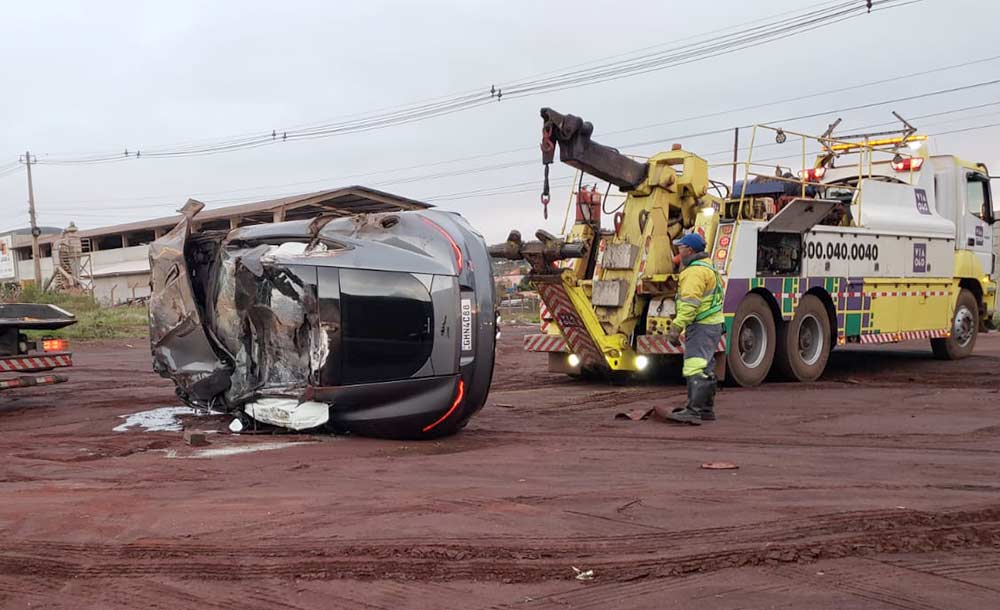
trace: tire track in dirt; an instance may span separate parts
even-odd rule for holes
[[[811,526],[786,529],[765,524],[687,532],[686,543],[682,533],[613,537],[581,544],[573,539],[561,545],[522,544],[414,544],[410,541],[384,541],[380,544],[349,544],[323,541],[262,543],[252,546],[233,544],[220,546],[179,542],[108,545],[69,544],[40,541],[9,541],[0,552],[0,574],[42,576],[65,579],[164,576],[186,579],[238,580],[267,578],[288,579],[416,579],[439,582],[453,580],[496,580],[506,582],[529,582],[565,577],[567,567],[585,559],[587,567],[612,580],[681,575],[730,568],[900,552],[923,552],[946,549],[1000,548],[1000,506],[978,510],[946,513],[902,513],[882,512],[814,518]]]
[[[311,539],[307,542],[271,541],[262,547],[270,557],[296,557],[302,555],[361,555],[387,559],[403,556],[419,559],[438,558],[444,560],[484,558],[530,559],[557,553],[572,556],[597,550],[607,553],[647,553],[682,540],[707,545],[724,542],[737,536],[743,542],[768,542],[778,537],[791,534],[819,535],[893,528],[903,526],[928,526],[968,521],[970,513],[924,513],[912,510],[887,509],[867,511],[846,512],[719,527],[610,536],[548,537],[531,536],[477,537],[474,541],[466,538],[451,539],[438,537],[432,542],[424,538],[399,538],[376,540],[369,543],[346,543],[341,538]],[[187,558],[193,555],[206,556],[227,555],[229,550],[216,546],[187,541],[170,545],[142,543],[119,545],[96,545],[40,541],[8,541],[5,549],[26,554],[39,549],[64,557],[146,558],[152,556],[163,558]],[[980,519],[992,519],[992,509],[988,508],[976,513]]]
[[[791,447],[798,448],[834,448],[857,449],[901,450],[983,454],[1000,454],[1000,449],[936,446],[931,444],[935,437],[927,435],[928,444],[915,444],[904,442],[913,440],[903,435],[897,435],[890,437],[880,435],[864,436],[847,436],[817,435],[813,441],[797,440],[787,437],[767,437],[755,436],[747,439],[693,433],[683,437],[669,436],[638,432],[631,428],[621,432],[569,432],[556,429],[548,429],[540,431],[505,429],[495,426],[490,429],[492,434],[513,436],[525,440],[543,441],[550,438],[577,439],[584,441],[594,438],[619,441],[661,443],[665,441],[699,444],[730,445],[755,448],[768,449]],[[866,438],[889,442],[873,443],[844,442],[859,438]],[[967,435],[974,434],[978,431],[970,431]],[[899,438],[902,442],[891,442]],[[609,416],[608,425],[613,423]]]

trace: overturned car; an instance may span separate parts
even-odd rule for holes
[[[298,430],[323,427],[332,431],[391,438],[424,438],[450,435],[461,429],[486,401],[494,363],[497,323],[491,268],[484,240],[457,214],[428,210],[317,218],[238,228],[231,231],[192,231],[193,220],[204,204],[190,199],[176,228],[150,245],[152,296],[149,303],[151,344],[155,371],[175,382],[179,398],[194,407],[234,412],[246,425],[253,421]]]

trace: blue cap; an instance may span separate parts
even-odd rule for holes
[[[706,243],[703,237],[697,233],[689,233],[678,239],[673,242],[674,245],[681,245],[686,246],[697,252],[703,252],[706,247]]]

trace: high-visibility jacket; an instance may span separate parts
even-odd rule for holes
[[[682,330],[692,323],[709,324],[720,324],[724,322],[723,305],[724,291],[721,277],[711,263],[705,260],[707,254],[700,252],[682,271],[679,277],[676,304],[676,316],[671,324]]]

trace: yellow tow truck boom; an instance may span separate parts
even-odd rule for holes
[[[642,333],[661,326],[664,334],[674,311],[652,311],[649,306],[671,303],[677,285],[672,240],[693,227],[709,242],[713,239],[721,200],[710,195],[707,160],[674,145],[670,151],[657,154],[643,164],[592,140],[593,125],[573,115],[565,115],[543,107],[543,164],[551,164],[557,145],[562,162],[618,186],[627,196],[621,212],[616,217],[615,232],[601,232],[599,211],[577,225],[564,240],[539,230],[536,242],[524,243],[517,231],[512,232],[505,243],[491,247],[491,256],[528,261],[531,266],[530,280],[537,286],[543,303],[552,314],[570,351],[578,360],[574,366],[596,371],[640,371],[649,361],[634,350],[633,339],[640,324],[646,321]],[[557,260],[574,259],[568,267],[556,266]],[[547,203],[547,182],[542,202]],[[712,210],[712,214],[699,214],[699,210]]]

